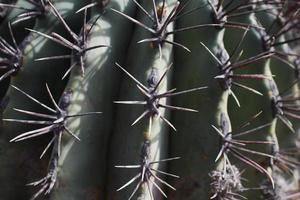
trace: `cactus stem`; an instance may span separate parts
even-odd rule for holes
[[[233,71],[239,68],[248,66],[248,65],[263,59],[271,57],[274,54],[270,52],[264,52],[241,61],[238,61],[238,59],[241,55],[242,51],[241,52],[235,62],[236,63],[231,63],[230,60],[233,57],[237,50],[241,45],[248,31],[248,30],[249,29],[245,30],[240,40],[233,51],[229,57],[230,58],[225,58],[222,54],[222,50],[220,50],[220,52],[218,56],[220,56],[220,59],[204,44],[201,41],[200,43],[209,53],[219,65],[220,70],[220,74],[214,77],[218,79],[221,87],[226,90],[227,89],[229,90],[230,94],[234,99],[240,108],[240,104],[238,99],[231,89],[231,86],[234,85],[241,88],[245,89],[253,93],[258,95],[263,96],[263,94],[256,90],[248,86],[233,81],[233,79],[271,79],[271,77],[263,74],[233,74]],[[224,60],[223,62],[220,60]]]
[[[57,115],[53,115],[43,114],[35,112],[19,109],[14,108],[15,111],[23,113],[28,115],[51,119],[51,121],[42,121],[30,120],[8,119],[3,119],[3,121],[16,122],[28,124],[37,124],[48,125],[48,126],[30,131],[21,134],[14,138],[9,141],[12,142],[17,142],[31,138],[46,134],[52,131],[61,133],[60,132],[64,130],[72,136],[79,141],[81,140],[71,131],[67,128],[66,124],[66,120],[69,118],[80,117],[84,116],[97,115],[102,113],[100,112],[90,112],[78,114],[70,115],[66,113],[65,108],[67,106],[68,102],[62,102],[62,101],[58,104],[56,103],[50,90],[46,83],[46,88],[49,96],[52,102],[55,107],[55,110],[45,105],[28,94],[15,86],[11,86],[41,106],[52,112]],[[69,95],[69,94],[66,93],[62,96]],[[44,154],[45,152],[41,153]]]
[[[12,30],[11,23],[8,23],[8,27],[11,39],[12,39],[13,45],[14,46],[11,45],[7,42],[1,37],[0,38],[0,52],[1,52],[8,57],[3,59],[0,61],[0,65],[1,63],[3,69],[7,69],[8,71],[3,74],[0,78],[0,82],[1,81],[19,71],[22,65],[23,58],[23,54],[20,48],[19,48],[15,39],[15,37]]]
[[[296,24],[293,24],[293,21],[296,19],[299,12],[299,9],[298,9],[289,17],[287,19],[281,26],[279,30],[270,36],[267,41],[273,40],[271,39],[273,38],[277,38],[282,35],[291,30],[294,28],[295,28]],[[268,33],[272,32],[271,31],[278,19],[277,20],[276,18],[266,32]],[[280,16],[278,14],[277,18]],[[289,25],[291,26],[288,26]]]
[[[175,46],[182,48],[187,51],[191,52],[189,48],[188,48],[182,44],[172,41],[166,39],[168,35],[174,34],[180,32],[196,29],[203,27],[216,26],[220,26],[217,24],[204,24],[187,27],[176,30],[168,31],[167,28],[170,23],[176,20],[183,9],[187,3],[180,8],[180,2],[176,1],[175,5],[167,15],[164,14],[166,7],[164,0],[163,3],[157,10],[157,6],[154,0],[152,0],[152,9],[155,17],[150,16],[152,15],[136,1],[134,1],[140,10],[151,20],[153,24],[151,27],[115,9],[111,8],[112,11],[124,17],[152,34],[153,37],[140,40],[138,43],[150,42],[150,44],[154,43],[154,45],[160,49],[160,59],[161,57],[161,48],[164,43],[168,43]]]
[[[297,156],[297,151],[294,150],[289,152],[285,152],[284,150],[276,150],[276,148],[274,144],[272,149],[273,151],[274,158],[271,159],[272,164],[276,165],[281,171],[285,172],[287,171],[293,174],[293,171],[299,167],[300,166],[300,162],[294,157]]]
[[[228,159],[227,153],[231,153],[234,157],[248,165],[253,167],[254,168],[258,171],[264,174],[269,178],[273,185],[274,185],[273,180],[270,174],[260,165],[256,162],[240,152],[240,151],[252,154],[270,158],[274,158],[274,156],[269,154],[253,150],[247,148],[245,147],[249,144],[274,144],[273,142],[267,141],[256,141],[244,140],[234,139],[234,134],[228,130],[227,129],[226,127],[229,122],[225,119],[224,114],[221,114],[221,130],[216,127],[213,124],[212,126],[221,137],[222,141],[222,145],[220,150],[217,156],[215,161],[217,162],[221,157],[227,157]],[[267,125],[263,125],[263,126],[258,127],[247,132],[243,132],[242,136],[243,135],[248,134],[263,128],[267,127]]]
[[[292,124],[288,118],[289,117],[296,119],[300,119],[300,114],[299,116],[300,110],[297,106],[297,102],[300,98],[299,96],[291,96],[293,95],[292,93],[288,93],[291,88],[292,87],[287,87],[289,88],[285,90],[279,94],[275,96],[274,97],[273,95],[271,107],[272,105],[273,116],[275,116],[281,120],[292,132],[296,132],[295,131]],[[289,94],[284,94],[287,93]]]
[[[258,25],[236,22],[228,21],[228,18],[233,17],[246,15],[250,13],[254,13],[261,12],[263,11],[260,9],[256,9],[256,5],[257,5],[261,2],[255,2],[247,1],[246,3],[242,3],[237,5],[230,9],[228,9],[233,2],[234,1],[229,1],[223,8],[222,4],[225,2],[222,0],[209,0],[208,2],[213,12],[213,17],[215,22],[220,25],[220,28],[233,28],[242,29],[246,30],[251,27],[251,28],[260,29],[264,29],[264,28]],[[273,9],[267,9],[270,10],[274,10],[275,8],[271,8]],[[280,9],[281,7],[276,8]]]
[[[15,8],[27,11],[32,11],[32,9],[29,9],[22,6],[18,6],[13,4],[0,3],[0,6],[3,7]]]
[[[242,198],[240,199],[245,199],[247,198],[243,196],[238,193],[244,191],[247,189],[243,187],[241,182],[242,178],[241,176],[242,172],[239,172],[238,168],[230,163],[229,159],[224,155],[225,156],[225,160],[223,166],[223,168],[219,170],[215,170],[210,173],[209,174],[212,180],[211,187],[212,185],[212,191],[213,195],[209,198],[212,199],[237,199]]]
[[[93,21],[93,22],[89,28],[90,29],[86,29],[87,27],[87,9],[97,4],[91,4],[82,8],[80,8],[84,10],[84,16],[82,32],[78,35],[74,33],[65,21],[51,2],[48,3],[51,7],[54,13],[58,18],[63,25],[64,27],[71,36],[74,41],[74,43],[71,42],[66,39],[62,36],[57,33],[53,32],[49,35],[30,29],[26,29],[30,31],[40,35],[70,49],[74,51],[73,55],[71,57],[72,59],[73,57],[75,61],[69,68],[63,76],[62,79],[64,79],[77,64],[80,65],[81,69],[82,77],[84,74],[85,68],[83,59],[84,60],[86,52],[89,51],[100,48],[107,47],[111,47],[107,45],[96,45],[91,47],[87,47],[87,37],[94,26],[96,21]],[[59,59],[63,59],[70,58],[70,57],[71,56],[61,55],[59,56],[53,56],[36,59],[37,61],[46,60]]]
[[[160,99],[175,96],[192,92],[208,88],[206,87],[200,87],[186,90],[178,92],[173,92],[177,89],[173,89],[163,93],[158,92],[160,84],[161,84],[168,71],[171,67],[172,63],[168,66],[160,78],[157,81],[155,75],[149,77],[148,81],[149,87],[147,87],[144,85],[139,81],[132,75],[117,63],[115,63],[117,67],[118,67],[128,75],[137,85],[136,85],[139,90],[145,95],[145,101],[114,101],[114,103],[122,104],[143,105],[147,108],[146,109],[132,124],[132,126],[134,125],[147,115],[150,114],[150,118],[154,116],[157,116],[166,123],[174,130],[176,131],[176,129],[173,124],[169,121],[163,116],[161,115],[161,111],[158,109],[161,107],[168,109],[178,110],[192,112],[199,112],[197,110],[181,107],[168,105],[159,103]]]
[[[153,165],[163,162],[167,162],[177,160],[181,158],[179,157],[178,157],[163,159],[156,161],[150,161],[150,146],[151,144],[149,140],[145,140],[142,147],[141,152],[141,164],[137,165],[119,165],[115,166],[116,168],[133,169],[138,169],[141,171],[140,172],[117,190],[117,191],[121,191],[122,190],[134,182],[134,181],[139,180],[135,188],[128,199],[129,200],[131,199],[141,186],[142,184],[146,184],[148,188],[150,195],[153,200],[153,195],[151,190],[150,187],[150,181],[156,189],[165,197],[167,198],[167,195],[165,193],[159,186],[155,181],[159,181],[159,182],[173,190],[177,190],[175,188],[165,181],[158,176],[157,177],[156,173],[168,176],[175,178],[179,178],[179,176],[158,170],[153,168]]]
[[[28,8],[21,6],[16,6],[18,5],[0,3],[0,6],[3,7],[13,8],[18,9],[26,11],[25,12],[18,15],[14,21],[13,20],[12,25],[14,25],[20,22],[35,18],[43,16],[45,16],[45,14],[49,12],[49,1],[51,0],[42,0],[38,1],[29,0],[25,1],[27,2],[34,6],[33,8]]]
[[[60,151],[61,137],[62,133],[61,132],[57,135],[55,135],[46,148],[41,156],[41,158],[53,142],[54,144],[48,166],[47,175],[43,178],[37,181],[27,184],[27,186],[36,186],[40,185],[42,187],[41,188],[38,192],[34,194],[30,200],[34,200],[35,199],[43,193],[46,195],[50,193],[55,185],[57,179],[58,161],[58,160],[60,156]]]

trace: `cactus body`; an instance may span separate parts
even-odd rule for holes
[[[300,198],[299,183],[299,125],[300,115],[299,98],[299,14],[300,5],[297,1],[225,0],[139,0],[96,0],[19,0],[14,1],[1,1],[0,48],[0,108],[1,112],[0,139],[0,195],[3,200],[27,199],[76,200],[106,199],[110,200],[129,199],[150,200],[167,199],[203,199],[229,200],[246,199],[295,200]]]

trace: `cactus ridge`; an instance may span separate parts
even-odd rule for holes
[[[101,114],[101,112],[94,112],[71,115],[66,113],[66,106],[70,103],[62,101],[58,104],[56,103],[50,90],[47,84],[46,85],[47,91],[52,102],[55,107],[55,110],[47,106],[39,101],[20,89],[14,86],[11,86],[15,89],[19,91],[27,97],[46,109],[56,115],[51,115],[38,113],[15,108],[16,111],[30,115],[49,119],[45,121],[26,120],[10,119],[3,119],[3,121],[17,122],[27,124],[34,124],[47,125],[46,127],[23,133],[9,141],[14,142],[18,142],[24,140],[41,135],[51,132],[61,132],[65,130],[71,135],[78,140],[80,140],[75,134],[66,127],[66,119],[74,117],[80,117],[95,114]],[[70,93],[65,93],[62,97],[63,101],[68,99],[64,96],[71,95]],[[52,144],[50,142],[47,147],[48,147]],[[45,151],[41,154],[44,155]]]
[[[230,19],[240,16],[256,13],[262,11],[256,7],[262,3],[269,4],[279,4],[280,6],[280,3],[275,1],[266,1],[268,2],[260,1],[241,1],[242,3],[235,5],[231,5],[235,2],[234,1],[230,1],[225,4],[223,0],[208,0],[208,2],[212,10],[212,16],[215,23],[218,24],[220,28],[226,28],[243,29],[247,30],[250,26],[251,28],[264,29],[261,26],[253,24],[243,23],[232,20]],[[273,8],[272,6],[271,10],[274,9],[279,9],[277,8]]]
[[[146,0],[112,1],[100,0],[19,0],[15,2],[3,1],[0,5],[6,18],[1,19],[0,34],[0,64],[3,71],[0,75],[1,92],[6,94],[1,103],[2,119],[0,139],[0,176],[5,185],[0,180],[0,196],[6,199],[37,199],[41,198],[54,200],[75,199],[120,199],[159,200],[164,198],[193,200],[198,199],[234,200],[242,199],[295,200],[300,197],[299,182],[299,122],[300,116],[299,63],[299,2],[292,0],[185,0]],[[39,153],[40,162],[34,161],[35,153]],[[43,177],[33,182],[29,181],[33,176]],[[57,70],[52,69],[56,62],[60,63]],[[250,116],[249,120],[237,127],[245,118]],[[47,66],[37,69],[43,62]],[[26,102],[17,95],[27,97]],[[46,85],[46,90],[40,90],[42,85]],[[36,187],[28,190],[25,185]],[[128,120],[134,121],[130,127]],[[176,130],[177,134],[168,134]],[[38,140],[38,145],[31,138]],[[206,89],[202,94],[197,92]],[[42,138],[48,139],[45,144]],[[23,141],[17,145],[12,143]]]
[[[232,84],[233,85],[249,91],[255,94],[260,95],[262,96],[263,94],[255,89],[245,85],[239,83],[233,80],[240,79],[269,79],[269,76],[267,76],[263,74],[233,74],[234,70],[244,67],[248,66],[248,65],[258,61],[269,57],[272,56],[272,53],[262,53],[256,56],[255,56],[239,61],[239,58],[243,52],[244,51],[241,51],[238,57],[235,61],[235,63],[231,63],[230,60],[235,53],[235,52],[239,47],[240,46],[247,31],[245,31],[245,33],[236,47],[228,59],[225,58],[227,54],[225,53],[224,55],[224,49],[220,48],[220,51],[216,53],[218,55],[214,55],[210,49],[201,42],[201,45],[205,47],[205,48],[212,56],[217,62],[219,65],[220,72],[219,75],[215,76],[215,79],[219,80],[220,87],[225,90],[229,90],[231,95],[235,98],[234,99],[239,107],[240,107],[240,103],[237,97],[231,89]]]
[[[269,178],[273,185],[275,183],[274,182],[272,178],[269,174],[263,167],[253,160],[242,153],[248,153],[252,154],[266,157],[273,158],[273,156],[269,154],[249,149],[248,149],[247,145],[252,144],[257,144],[268,145],[273,144],[272,142],[268,141],[260,141],[248,140],[234,139],[235,137],[252,133],[266,127],[270,125],[271,124],[267,124],[247,131],[240,133],[232,134],[228,129],[228,122],[226,122],[226,118],[221,114],[221,121],[222,119],[221,126],[222,124],[221,130],[212,125],[212,126],[222,138],[222,146],[220,151],[215,161],[219,160],[221,156],[224,157],[224,160],[229,160],[228,155],[226,154],[230,153],[236,158],[248,165],[255,168],[258,171],[264,174]]]
[[[0,6],[10,8],[19,9],[25,12],[21,13],[15,17],[15,18],[12,22],[13,25],[27,20],[34,19],[41,17],[45,17],[47,12],[49,12],[50,8],[49,4],[50,0],[43,0],[37,1],[31,0],[27,0],[25,1],[32,5],[33,7],[34,8],[30,8],[16,5],[12,4],[8,4],[0,3]]]
[[[85,68],[84,64],[85,54],[88,51],[103,47],[110,47],[106,45],[98,45],[90,47],[87,47],[87,39],[90,32],[94,26],[95,24],[95,20],[89,27],[88,29],[87,24],[87,9],[90,7],[85,6],[83,10],[84,10],[84,21],[82,31],[79,35],[75,34],[70,28],[56,9],[50,1],[49,4],[53,11],[54,15],[56,15],[67,31],[71,36],[74,41],[74,43],[71,42],[66,39],[62,36],[54,32],[50,33],[50,35],[45,34],[31,29],[26,29],[40,35],[72,50],[73,50],[73,55],[62,55],[39,58],[36,60],[43,60],[64,59],[68,59],[73,58],[74,62],[65,73],[62,78],[63,80],[76,65],[80,65],[82,75],[84,75]],[[81,9],[78,11],[81,11],[82,7]]]
[[[117,63],[115,64],[121,69],[137,84],[137,88],[145,95],[145,100],[143,101],[116,101],[113,103],[123,104],[142,105],[146,106],[146,110],[132,123],[132,126],[136,124],[138,122],[143,118],[149,114],[151,118],[155,116],[159,116],[159,118],[169,125],[175,132],[177,130],[176,129],[173,124],[166,119],[161,113],[158,108],[162,107],[168,109],[178,110],[192,112],[198,112],[197,110],[181,107],[168,105],[160,103],[160,99],[170,97],[187,93],[192,92],[199,90],[205,89],[208,87],[200,87],[186,90],[178,92],[175,92],[176,88],[166,91],[168,92],[160,93],[158,91],[159,87],[165,76],[170,68],[172,64],[169,65],[163,74],[159,79],[157,82],[157,80],[153,80],[153,76],[150,76],[148,80],[149,87],[146,87],[133,76]]]
[[[44,114],[26,110],[14,108],[15,111],[26,114],[30,116],[34,116],[48,119],[44,121],[12,119],[3,119],[3,121],[14,122],[26,124],[32,124],[47,125],[47,126],[29,131],[21,134],[10,140],[10,142],[17,142],[43,135],[48,133],[53,132],[53,137],[45,148],[40,156],[40,160],[44,156],[47,151],[53,144],[53,147],[49,164],[48,174],[40,180],[29,184],[35,186],[40,185],[43,187],[31,198],[33,199],[37,198],[41,193],[49,194],[55,185],[57,173],[57,163],[59,158],[61,154],[61,141],[62,135],[65,131],[77,140],[80,141],[79,137],[70,130],[66,125],[67,119],[77,117],[81,117],[91,115],[97,115],[102,113],[100,112],[93,112],[77,114],[68,114],[66,110],[69,104],[70,96],[73,93],[70,91],[63,94],[59,103],[56,103],[50,90],[46,83],[46,88],[49,96],[55,108],[54,110],[15,86],[11,86],[15,89],[20,92],[28,98],[41,106],[53,114]]]
[[[122,190],[135,181],[138,180],[138,182],[134,190],[128,199],[130,200],[138,190],[142,184],[146,184],[149,192],[152,199],[154,199],[153,196],[152,191],[150,187],[150,183],[152,183],[156,188],[163,196],[167,198],[167,196],[165,192],[155,183],[156,180],[173,190],[177,190],[175,188],[162,179],[157,176],[156,173],[163,175],[166,175],[170,177],[179,178],[179,176],[173,174],[158,170],[154,168],[153,169],[153,165],[163,162],[167,162],[175,160],[180,159],[180,157],[178,157],[163,159],[157,161],[153,161],[149,160],[150,154],[149,156],[150,152],[149,148],[151,144],[149,140],[145,140],[142,146],[141,151],[141,164],[137,165],[133,165],[115,166],[116,168],[133,169],[138,169],[141,171],[116,191],[120,191]]]

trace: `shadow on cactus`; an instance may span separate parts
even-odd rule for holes
[[[292,123],[288,118],[288,117],[299,120],[300,118],[300,108],[298,103],[300,99],[300,96],[291,91],[290,92],[291,88],[289,88],[278,95],[274,95],[271,102],[272,113],[274,118],[276,117],[277,118],[281,120],[291,131],[295,133],[295,130]]]
[[[0,52],[4,54],[6,56],[0,60],[0,68],[5,70],[6,71],[0,78],[0,82],[4,79],[14,74],[15,74],[21,69],[23,60],[23,54],[21,50],[18,46],[13,33],[12,28],[10,23],[8,23],[8,27],[11,38],[13,42],[13,45],[11,45],[7,42],[1,37],[0,38]]]
[[[30,116],[42,118],[47,120],[33,120],[11,119],[3,119],[3,121],[20,123],[25,124],[45,125],[45,127],[32,130],[21,134],[17,136],[10,140],[10,142],[17,142],[40,136],[44,135],[48,133],[52,133],[53,137],[45,148],[40,157],[40,159],[44,156],[51,146],[53,147],[51,157],[49,162],[48,173],[46,177],[36,182],[29,184],[34,186],[41,185],[42,187],[39,192],[34,195],[33,200],[43,192],[46,194],[50,193],[54,186],[56,181],[57,172],[57,163],[60,156],[61,148],[61,142],[62,134],[65,132],[69,134],[77,140],[80,141],[77,135],[70,130],[67,126],[67,120],[71,118],[88,116],[101,114],[101,112],[92,112],[77,114],[68,114],[66,110],[70,103],[70,99],[73,91],[67,91],[62,95],[60,100],[58,104],[56,103],[50,90],[46,83],[46,88],[49,96],[55,108],[55,109],[49,107],[20,89],[15,86],[12,87],[45,109],[53,114],[45,114],[16,108],[12,108],[16,111]]]

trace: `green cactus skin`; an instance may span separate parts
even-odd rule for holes
[[[0,10],[0,23],[7,17],[12,9],[8,7],[2,7]],[[1,3],[11,3],[15,4],[16,3],[15,1],[7,0],[2,0]]]
[[[235,131],[250,118],[260,111],[262,111],[259,117],[251,122],[251,127],[256,127],[271,122],[272,118],[270,111],[270,101],[268,97],[268,92],[264,88],[264,81],[260,80],[243,80],[243,84],[247,85],[257,90],[263,94],[262,96],[251,93],[249,91],[239,88],[233,88],[234,93],[238,94],[238,98],[242,103],[239,109],[234,101],[230,101],[228,106],[229,114],[232,124],[233,130]],[[241,60],[254,56],[264,51],[261,45],[261,38],[255,29],[250,29],[242,43],[239,51],[243,50],[243,55],[241,56]],[[252,184],[248,184],[244,181],[245,187],[252,187],[259,184],[263,175],[252,168],[248,168],[243,174],[243,177],[247,179]],[[237,71],[240,74],[264,74],[265,60],[261,60]],[[236,46],[230,42],[233,38],[241,38],[242,32],[234,29],[226,30],[224,40],[226,48],[230,49],[231,52]],[[267,136],[268,128],[260,130],[256,133],[244,137],[245,139],[254,140],[263,140]],[[254,13],[241,17],[240,22],[241,22],[255,26],[259,26]],[[251,190],[240,193],[250,199],[260,199],[261,193],[255,190]],[[260,145],[256,145],[251,148],[260,151],[265,151],[267,147]],[[260,163],[262,163],[269,158],[262,157],[258,157],[254,160]]]
[[[299,118],[299,82],[290,88],[291,84],[299,79],[296,69],[300,67],[296,40],[290,44],[276,45],[294,37],[299,29],[296,25],[269,45],[264,42],[266,34],[271,35],[280,29],[286,21],[300,20],[288,18],[289,12],[297,13],[288,6],[300,7],[297,2],[276,0],[269,1],[253,0],[182,0],[178,8],[176,0],[166,0],[166,9],[161,9],[162,2],[139,0],[140,6],[132,0],[53,0],[54,5],[76,35],[82,33],[97,19],[88,37],[87,45],[79,48],[85,49],[97,45],[110,45],[84,52],[72,51],[28,30],[33,30],[43,33],[54,31],[68,40],[73,41],[66,29],[52,12],[45,16],[15,24],[12,29],[16,34],[16,39],[23,54],[21,70],[0,83],[0,94],[5,94],[0,105],[2,117],[0,136],[0,199],[9,200],[45,199],[58,200],[106,199],[111,200],[128,199],[151,200],[165,199],[164,194],[170,199],[191,200],[197,199],[234,200],[243,198],[273,200],[295,200],[299,198]],[[67,128],[74,132],[79,141],[62,131],[61,155],[59,152],[59,139],[55,140],[44,158],[39,160],[40,155],[57,130],[52,134],[16,144],[9,141],[17,135],[38,127],[19,124],[6,119],[34,119],[12,109],[17,108],[44,113],[44,109],[12,87],[6,88],[9,82],[49,106],[53,105],[45,87],[47,82],[57,103],[70,100],[66,113],[70,116],[94,111],[94,115],[67,119]],[[146,116],[133,126],[130,125],[151,105],[148,100],[146,105],[121,105],[122,101],[145,101],[146,97],[137,87],[136,79],[146,86],[153,87],[162,75],[162,81],[158,88],[160,94],[175,88],[181,95],[162,97],[159,103],[199,110],[195,113],[159,107],[161,117],[170,120],[170,124],[154,115]],[[180,14],[167,26],[167,31],[173,32],[167,38],[169,42],[138,42],[152,37],[164,41],[164,33],[154,32],[160,28],[152,24],[151,18],[154,14],[166,16],[173,9]],[[286,90],[290,92],[296,120],[291,118],[292,128],[280,119],[281,107],[277,107],[285,96],[280,93]],[[260,170],[233,156],[233,145],[248,148],[263,156],[249,155],[257,164],[268,171]],[[220,67],[220,63],[233,64],[238,56],[240,61],[263,53],[270,53],[263,58],[225,74]],[[0,35],[11,44],[6,23],[24,11],[14,8],[0,24]],[[255,95],[230,83],[237,77],[239,82],[256,90],[264,95]],[[141,171],[141,167],[151,167],[154,161],[153,171],[160,179],[145,170],[143,183],[139,186],[140,178],[132,179]],[[246,135],[241,140],[233,139],[236,132],[256,126],[255,134]],[[35,61],[38,57],[70,55],[71,59]],[[82,27],[83,12],[74,13],[85,6],[88,10],[89,25]],[[48,182],[40,182],[34,187],[24,186],[48,176]],[[297,147],[285,158],[290,160],[282,160],[283,152],[291,147]],[[232,145],[217,159],[218,154],[225,143]],[[33,6],[24,0],[18,0],[16,5]],[[226,62],[239,43],[241,43],[230,62]],[[83,55],[83,69],[78,62],[78,55]],[[66,71],[74,64],[70,74],[61,80]],[[241,77],[248,74],[257,75],[256,79]],[[226,133],[232,133],[232,138],[221,139]],[[282,170],[280,164],[286,164],[291,170]],[[149,12],[150,18],[141,10],[142,5]],[[52,172],[53,188],[49,185],[49,176]],[[135,20],[145,23],[149,28],[145,28]],[[201,86],[209,86],[205,91],[199,91]],[[157,169],[170,174],[164,177]],[[261,110],[263,114],[250,118]],[[275,50],[290,55],[279,55]],[[163,45],[159,52],[158,44]],[[223,155],[228,155],[230,162]],[[262,125],[269,128],[260,129]]]
[[[274,99],[274,96],[280,95],[283,99],[285,94],[281,92],[288,90],[293,91],[293,97],[298,96],[298,92],[297,85],[291,87],[293,83],[294,78],[294,72],[289,70],[289,66],[285,63],[272,62],[273,60],[268,59],[265,64],[264,70],[266,74],[275,74],[274,80],[265,82],[265,86],[267,91],[269,91],[269,96],[270,100]],[[276,180],[275,188],[273,190],[274,194],[274,198],[282,198],[293,199],[293,192],[289,193],[293,188],[297,187],[298,173],[298,168],[294,169],[292,168],[289,177],[284,172],[280,170],[276,164],[276,160],[275,163],[270,163],[269,171],[272,173],[272,177]],[[284,151],[284,147],[289,147],[292,145],[296,145],[293,140],[282,139],[284,138],[288,138],[291,131],[291,128],[287,128],[286,124],[282,123],[283,122],[277,117],[275,117],[272,122],[272,126],[269,130],[269,139],[275,141],[275,143],[272,152],[275,156],[277,152]],[[265,14],[264,17],[267,21],[268,26],[267,27],[273,24],[270,35],[276,33],[280,28],[277,23],[278,23],[278,19],[274,18],[271,14]],[[290,53],[289,48],[287,44],[283,44],[275,47],[278,51]],[[292,125],[292,129],[296,132],[299,125],[295,120],[291,120]],[[285,36],[281,35],[275,42],[279,42],[286,41]],[[281,187],[282,184],[286,184],[290,187]],[[298,195],[296,193],[295,197],[296,199]],[[281,121],[279,124],[278,121]],[[292,195],[289,197],[287,196]]]
[[[117,110],[116,119],[117,123],[112,134],[110,141],[110,152],[108,168],[108,176],[107,199],[125,199],[129,198],[139,180],[139,179],[126,188],[118,192],[116,190],[122,186],[138,173],[138,169],[120,169],[113,167],[117,165],[133,165],[140,164],[141,158],[141,150],[143,142],[148,139],[151,142],[150,147],[150,161],[160,160],[168,157],[168,140],[169,136],[168,129],[168,125],[164,122],[156,117],[152,117],[151,135],[149,132],[149,120],[150,114],[135,125],[131,127],[130,124],[135,121],[137,117],[145,111],[144,105],[118,105]],[[162,49],[162,60],[159,59],[160,53],[158,48],[153,47],[148,43],[137,44],[138,41],[152,36],[140,27],[137,27],[131,40],[131,44],[129,48],[126,63],[123,67],[126,67],[129,73],[146,86],[149,87],[147,81],[153,79],[158,80],[173,61],[173,46],[169,44],[163,44]],[[123,78],[120,88],[119,97],[115,100],[122,101],[133,100],[142,101],[145,97],[136,87],[136,85],[128,76]],[[137,193],[136,199],[152,199],[147,186],[144,183]],[[158,89],[159,93],[166,92],[169,88],[171,72],[169,72],[160,85]],[[150,181],[150,187],[153,191],[153,195],[157,200],[163,197]],[[150,2],[144,1],[141,3],[148,11],[152,9]],[[170,12],[170,6],[175,1],[167,1],[166,5],[167,12]],[[146,17],[143,13],[139,13],[139,20],[146,22]],[[161,109],[162,116],[168,119],[168,111]],[[162,164],[153,167],[165,171],[166,166]],[[172,30],[174,25],[169,25],[167,30]],[[168,36],[169,40],[173,41],[173,36]],[[165,103],[167,99],[163,99],[159,102]]]
[[[204,199],[209,199],[211,194],[209,194],[210,188],[209,184],[210,180],[206,179],[207,174],[215,168],[215,164],[211,158],[215,158],[219,149],[218,144],[218,136],[211,127],[212,124],[218,126],[220,121],[219,117],[221,112],[227,113],[227,104],[229,92],[221,89],[214,77],[219,74],[217,64],[214,60],[200,43],[203,42],[215,55],[221,51],[226,52],[223,45],[223,38],[224,30],[218,30],[215,28],[207,28],[199,30],[184,33],[176,35],[176,41],[187,45],[192,51],[189,55],[179,49],[175,51],[174,86],[179,89],[192,87],[200,83],[206,84],[208,88],[204,95],[194,94],[193,99],[189,95],[174,98],[174,104],[181,104],[184,102],[188,107],[192,107],[200,111],[196,116],[189,113],[172,113],[172,121],[178,128],[178,133],[175,137],[171,137],[171,157],[177,155],[182,157],[181,162],[175,162],[170,165],[170,171],[176,171],[181,178],[178,182],[169,182],[177,188],[177,192],[171,192],[169,195],[171,199],[198,199],[200,196]],[[211,8],[207,7],[181,20],[180,18],[177,23],[178,28],[185,27],[191,24],[207,24],[212,23],[211,12]],[[205,4],[205,1],[198,1],[197,3],[188,5],[191,9]],[[211,124],[208,126],[202,126],[205,124]],[[199,153],[194,154],[195,151]]]
[[[44,87],[47,82],[51,88],[55,88],[53,91],[56,98],[60,96],[65,84],[60,81],[62,72],[66,69],[63,67],[68,65],[68,62],[62,61],[56,62],[57,67],[51,63],[42,64],[34,60],[49,54],[53,49],[53,53],[70,53],[68,49],[58,47],[53,42],[49,41],[42,37],[37,37],[34,33],[27,37],[28,41],[25,40],[23,49],[23,66],[16,76],[11,79],[11,84],[16,86],[29,93],[43,102],[51,102]],[[44,175],[44,171],[47,161],[43,160],[40,163],[39,157],[46,145],[49,138],[44,137],[44,139],[37,141],[28,141],[17,144],[10,144],[13,148],[5,150],[1,157],[5,158],[3,162],[1,158],[1,180],[10,180],[5,183],[1,181],[1,196],[6,199],[24,198],[24,195],[30,197],[33,191],[28,191],[25,185]],[[39,112],[45,111],[39,105],[32,101],[27,99],[19,92],[10,87],[6,95],[9,100],[9,102],[3,114],[3,118],[21,119],[20,114],[12,109],[19,108]],[[4,122],[1,128],[1,140],[5,144],[15,136],[32,129],[35,126],[27,126],[23,124],[15,124],[12,122]],[[84,5],[82,1],[78,2],[68,1],[60,1],[55,4],[59,10],[63,10],[65,14],[72,14],[72,18],[69,18],[67,21],[72,24],[77,21],[79,16],[73,15],[75,11]],[[57,20],[55,16],[49,14],[47,18],[38,20],[35,29],[45,33]],[[54,26],[56,31],[62,31],[61,27]],[[18,188],[18,193],[13,192],[14,188]],[[28,119],[28,116],[22,115],[23,119]],[[32,169],[40,169],[38,170],[30,170]]]
[[[0,23],[0,33],[1,37],[8,41],[10,43],[12,43],[12,39],[9,32],[8,26],[8,22],[12,22],[16,17],[17,16],[23,12],[23,10],[17,9],[9,9],[6,16],[4,17]],[[16,38],[15,38],[19,44],[20,43],[21,43],[28,34],[28,32],[23,28],[31,28],[34,24],[34,20],[29,20],[31,21],[26,21],[22,23],[19,23],[12,25],[14,32],[14,33],[18,33]],[[9,85],[9,78],[6,79],[1,81],[2,83],[0,87],[0,98],[3,99],[5,95]],[[24,0],[20,0],[14,3],[15,6],[23,6],[29,8],[33,6]],[[1,74],[1,76],[6,72],[1,70],[0,76]],[[3,3],[11,3],[8,1],[6,2],[0,2]]]
[[[10,38],[9,32],[7,27],[7,23],[9,22],[13,22],[16,18],[16,17],[24,12],[24,10],[20,9],[11,9],[10,11],[0,25],[0,29],[1,37],[3,37],[6,39]],[[27,31],[23,29],[26,28],[30,28],[34,25],[34,21],[36,20],[27,20],[29,21],[24,21],[20,23],[13,25],[14,29],[18,32],[18,41],[23,41],[27,34]],[[33,8],[33,5],[29,3],[25,0],[18,0],[14,5],[18,7],[24,7],[29,9]],[[4,3],[5,2],[0,2],[0,3]]]
[[[131,33],[131,23],[109,11],[109,8],[114,8],[122,11],[132,16],[134,12],[135,8],[132,2],[128,1],[111,1],[105,9],[105,13],[97,21],[88,38],[88,46],[92,46],[96,44],[103,44],[113,46],[115,48],[103,48],[87,52],[85,62],[86,68],[84,77],[81,73],[80,67],[75,67],[71,75],[65,90],[72,90],[72,94],[71,103],[67,112],[76,114],[85,112],[96,111],[101,111],[104,115],[93,117],[86,117],[69,121],[68,128],[76,133],[82,141],[79,142],[67,136],[63,137],[63,144],[62,155],[59,161],[59,165],[58,180],[59,186],[54,192],[51,199],[85,199],[94,196],[97,198],[104,198],[105,183],[106,175],[107,152],[110,133],[112,131],[114,114],[113,109],[113,102],[117,97],[118,88],[120,84],[120,73],[113,63],[117,60],[123,65],[126,56],[120,56],[127,48],[129,44]],[[95,21],[101,11],[92,7],[92,14],[91,22]],[[121,33],[123,29],[127,29],[126,35]],[[93,165],[89,165],[92,160]],[[122,40],[118,39],[122,36]]]

